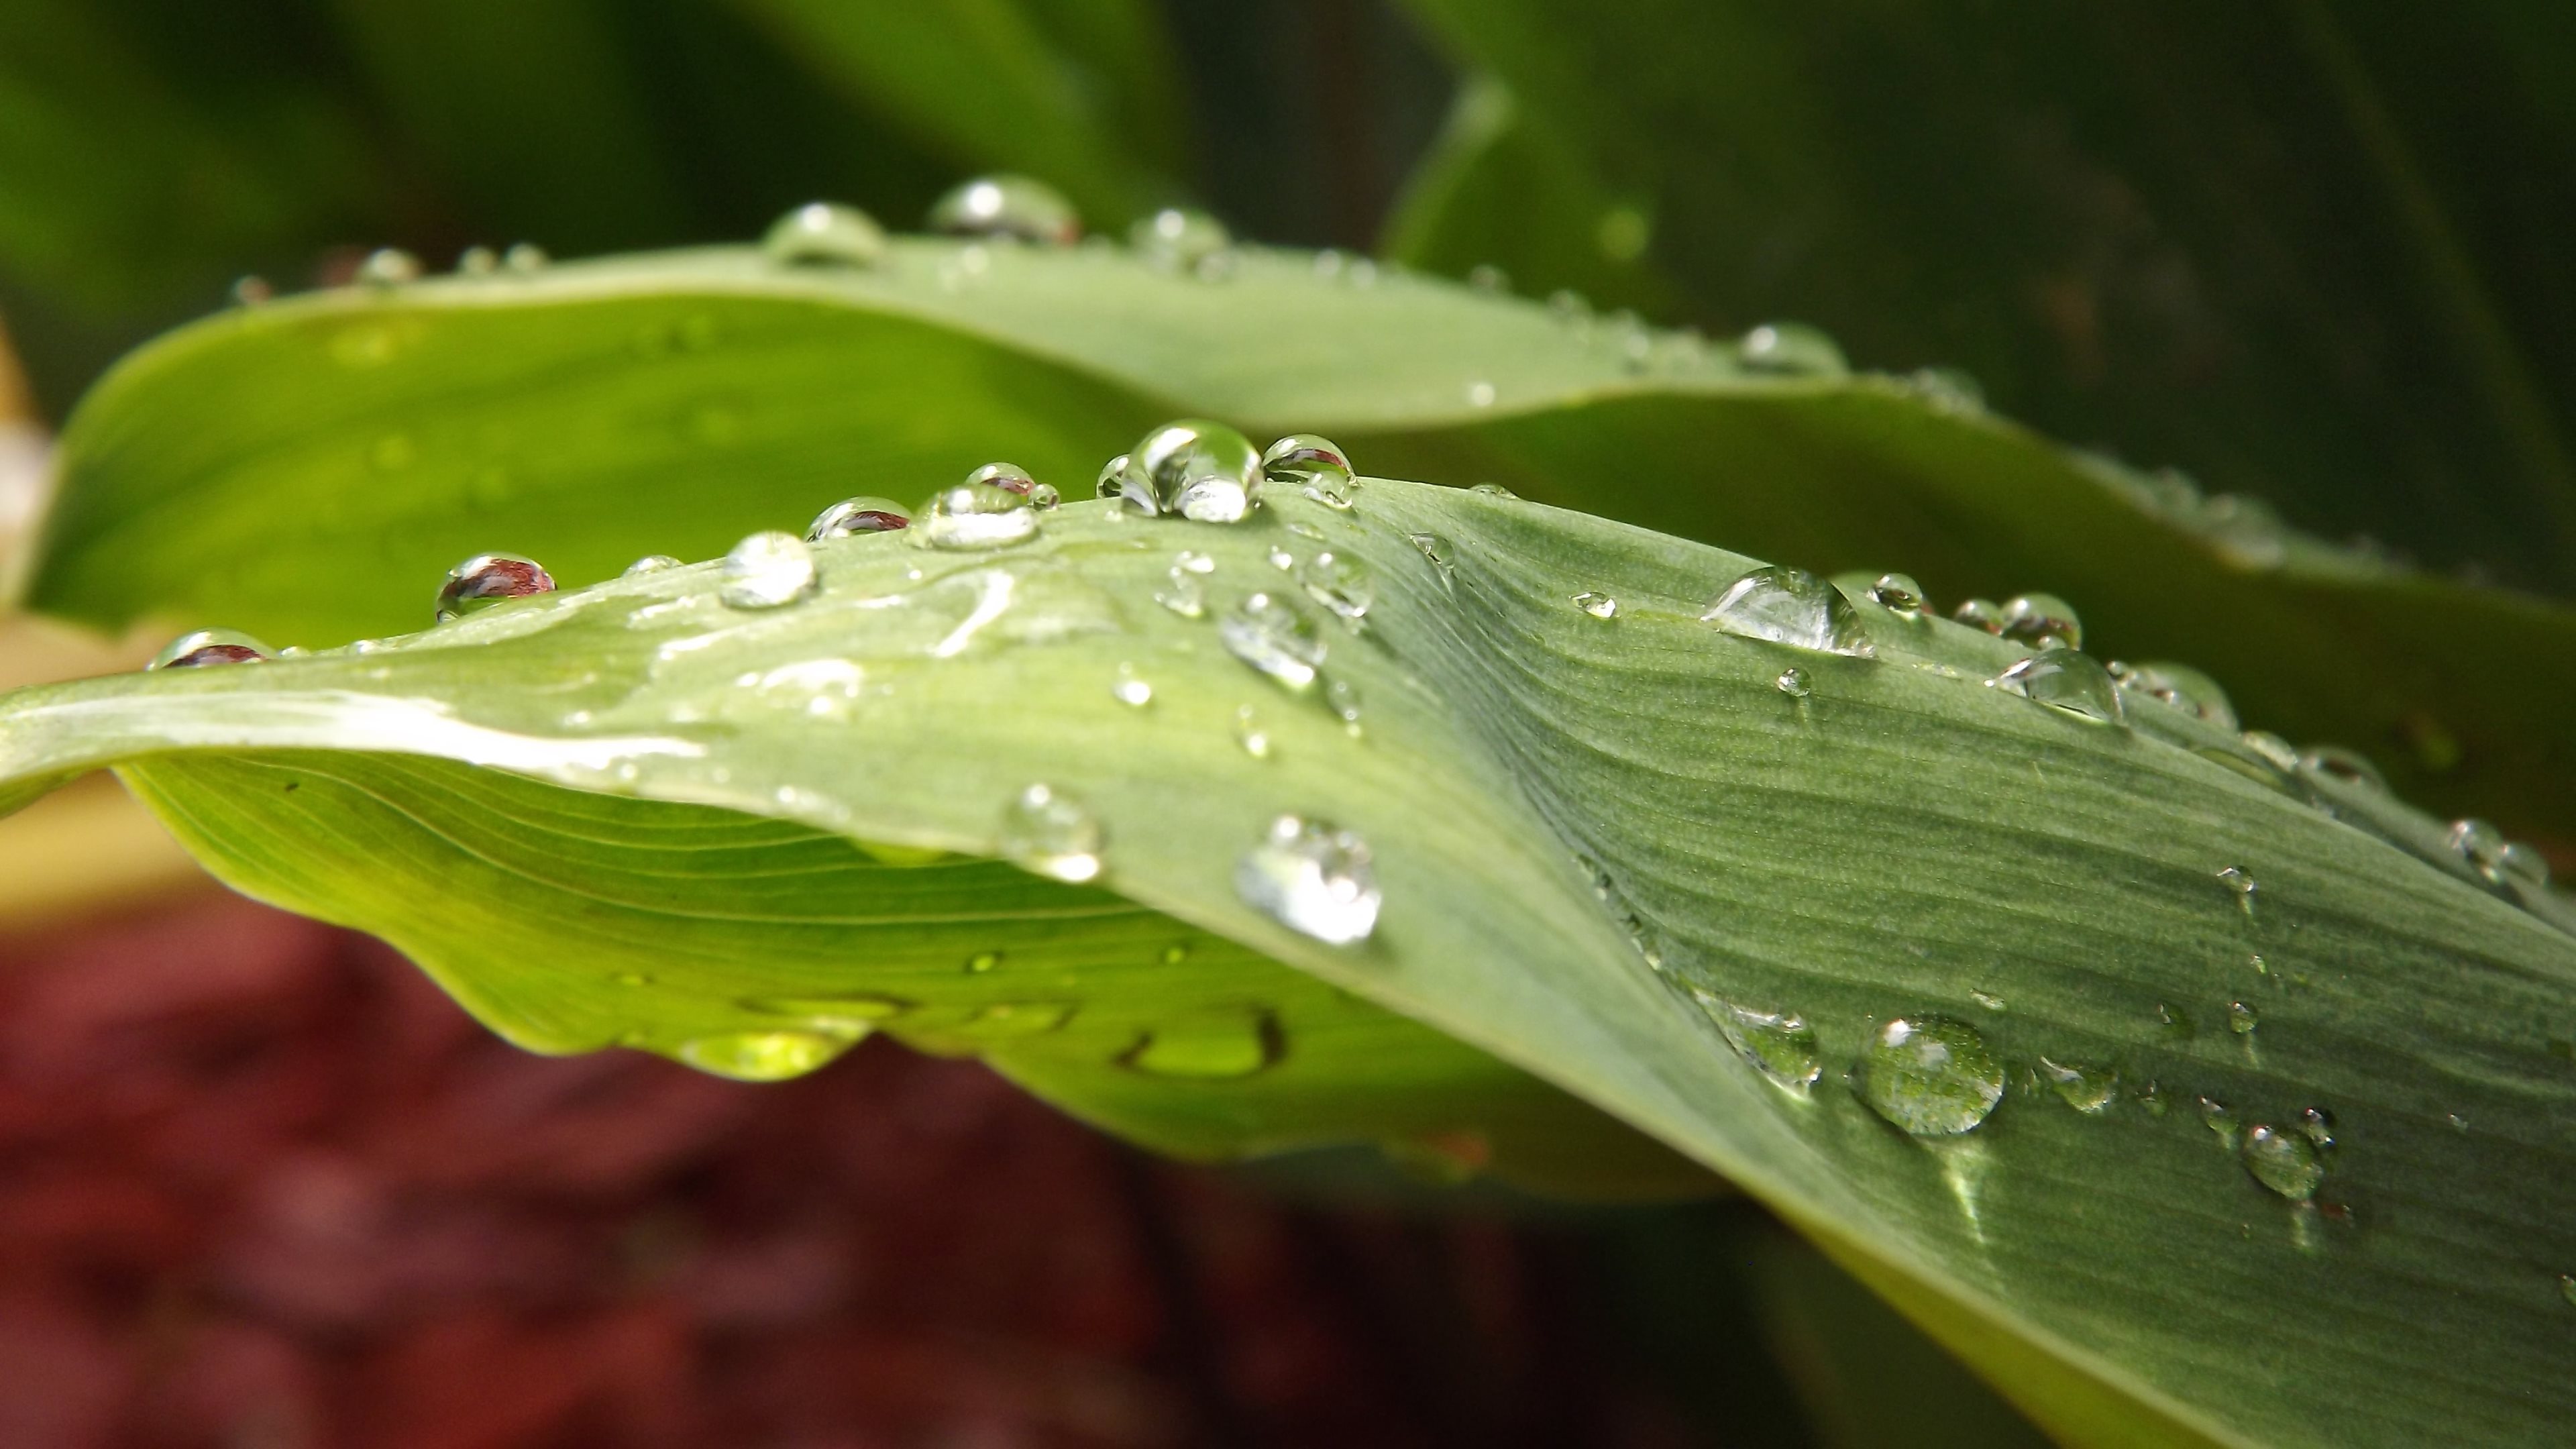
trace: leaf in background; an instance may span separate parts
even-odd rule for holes
[[[856,6],[829,0],[736,0],[746,12],[766,21],[790,52],[842,86],[851,99],[968,170],[1014,170],[1041,177],[1067,193],[1095,223],[1118,224],[1165,198],[1183,156],[1175,60],[1153,12],[1134,0],[942,0],[938,3]]]
[[[2004,408],[2054,433],[2193,469],[2217,487],[2271,496],[2309,527],[2371,530],[2446,565],[2471,560],[2556,592],[2576,588],[2575,299],[2559,278],[2560,218],[2576,209],[2576,126],[2550,83],[2576,59],[2576,34],[2547,0],[2487,0],[2464,7],[2191,5],[2148,10],[1766,5],[1740,0],[1614,6],[1414,0],[1412,6],[1466,63],[1509,84],[1524,124],[1588,166],[1602,190],[1646,198],[1655,214],[1651,258],[1686,291],[1685,316],[1732,328],[1783,315],[1825,324],[1871,366],[1964,365]],[[1518,152],[1493,151],[1490,182],[1450,181],[1454,210],[1415,209],[1394,232],[1404,256],[1451,268],[1491,261],[1535,288],[1561,284],[1546,259],[1578,246],[1598,223],[1534,191],[1518,209],[1478,200],[1510,186]]]
[[[2561,607],[2413,575],[2270,528],[2261,517],[2067,455],[1947,394],[1886,378],[1755,374],[1687,337],[1621,327],[1399,274],[1323,273],[1308,255],[1243,249],[1223,282],[1170,275],[1115,252],[901,242],[881,269],[784,268],[738,249],[560,266],[541,276],[329,293],[209,319],[139,354],[95,392],[64,439],[65,484],[31,596],[34,607],[113,627],[142,616],[243,627],[279,643],[326,644],[414,627],[447,566],[493,547],[537,554],[568,584],[603,578],[644,552],[708,556],[751,528],[799,524],[823,501],[861,492],[913,499],[1001,456],[1078,497],[1103,460],[1160,418],[1191,411],[1271,432],[1316,428],[1418,477],[1482,481],[1830,570],[1903,568],[1943,599],[2045,588],[2075,601],[2101,654],[2199,665],[2232,691],[2248,725],[2367,750],[2411,796],[2564,846],[2576,819],[2576,731],[2551,682],[2576,673],[2576,619]]]
[[[256,892],[389,933],[524,1040],[590,1046],[616,1032],[847,1031],[866,997],[970,1001],[978,986],[1105,1013],[1138,982],[1122,1056],[1144,1066],[1174,998],[1235,1010],[1233,1036],[1178,1052],[1203,1075],[1304,1059],[1285,982],[1246,958],[1157,975],[1172,930],[1095,892],[1033,886],[990,866],[871,866],[825,836],[983,856],[1006,852],[1010,800],[1042,780],[1089,812],[1105,891],[1413,1018],[1555,1082],[1723,1173],[1841,1254],[2061,1433],[2098,1442],[2550,1443],[2575,1407],[2576,1312],[2559,1290],[2576,1246],[2559,1188],[2576,1164],[2576,1075],[2555,1042],[2576,1036],[2576,940],[2482,888],[2430,820],[2315,772],[2277,773],[2231,733],[2139,695],[2119,728],[1982,685],[2022,651],[1968,627],[1855,606],[1875,660],[1725,635],[1699,614],[1749,559],[1579,515],[1452,490],[1370,480],[1349,512],[1288,494],[1239,528],[1114,520],[1103,505],[1068,505],[1025,547],[948,555],[885,534],[823,546],[819,597],[760,611],[718,603],[719,566],[674,569],[499,609],[372,649],[26,690],[0,706],[0,778],[27,783],[115,763],[230,876]],[[1281,811],[1334,822],[1367,842],[1385,905],[1363,942],[1333,947],[1237,894],[1241,863]],[[1786,1091],[1727,1045],[1724,1020],[1789,1076],[1840,1069],[1895,1017],[1952,1019],[1933,1082],[2008,1093],[1988,1122],[1955,1140],[1906,1137],[1835,1080]],[[1294,694],[1247,666],[1218,624],[1252,592],[1369,600],[1361,631],[1325,621],[1324,687]],[[2275,1166],[2312,1105],[2337,1137],[2312,1206],[2260,1186],[2232,1144]],[[1156,603],[1183,548],[1209,557],[1200,618]],[[1226,1094],[1131,1072],[1143,1113]],[[1280,992],[1277,1048],[1244,1046],[1243,1024]],[[1699,996],[1812,1024],[1775,1038]],[[1354,1038],[1349,1067],[1318,1043],[1317,1070],[1398,1069]],[[1236,739],[1246,706],[1270,734],[1258,757]]]

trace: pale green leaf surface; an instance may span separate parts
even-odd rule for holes
[[[2438,826],[2327,782],[2280,779],[2196,718],[2138,699],[2125,729],[2081,720],[1981,685],[2015,651],[1983,633],[1862,607],[1879,659],[1816,655],[1718,634],[1697,615],[1745,558],[1542,506],[1377,480],[1348,514],[1286,496],[1245,527],[1110,522],[1095,505],[1068,505],[1030,547],[946,556],[887,535],[823,548],[824,596],[776,613],[725,610],[703,565],[505,608],[369,651],[27,690],[0,706],[0,774],[26,780],[119,763],[229,869],[396,937],[433,914],[474,930],[478,905],[423,899],[434,876],[360,892],[345,881],[381,868],[407,879],[406,848],[284,806],[283,778],[375,792],[470,844],[475,817],[507,835],[531,799],[425,773],[396,791],[386,755],[428,755],[590,790],[719,808],[896,846],[991,854],[1004,801],[1033,778],[1087,799],[1107,832],[1107,891],[1416,1019],[1559,1084],[1720,1171],[1832,1246],[2062,1435],[2107,1443],[2554,1443],[2575,1404],[2576,1311],[2558,1287],[2576,1252],[2562,1189],[2576,1163],[2576,940],[2437,862]],[[1333,633],[1326,669],[1364,700],[1362,736],[1227,656],[1213,626],[1149,602],[1180,547],[1213,554],[1212,607],[1289,585],[1266,555],[1328,548],[1371,569],[1379,596],[1364,634]],[[1939,1144],[1901,1136],[1837,1080],[1875,1020],[1931,1010],[1975,1023],[2016,1083],[1984,1127]],[[1232,866],[1280,810],[1331,817],[1371,843],[1387,902],[1373,938],[1338,950],[1287,930],[1236,898]],[[2264,1124],[2326,1107],[2341,1139],[2314,1209],[2260,1187],[2197,1117],[2200,1095]],[[1810,1097],[1782,1092],[1726,1047],[1690,989],[1812,1021],[1830,1073]],[[2118,1069],[2123,1087],[2099,1117],[2076,1113],[2028,1076],[2041,1058]],[[598,845],[541,843],[550,870],[647,844],[648,822],[601,803]],[[469,968],[442,968],[485,1010],[522,1010],[495,981],[543,978],[538,962]],[[815,660],[856,664],[865,687],[815,710]],[[1256,760],[1232,738],[1243,705],[1269,720],[1275,749]],[[1143,710],[1112,697],[1121,663],[1155,687]],[[614,1015],[614,982],[548,995]],[[2215,873],[2231,865],[2262,884],[2250,915]],[[791,974],[759,955],[732,968],[761,991]],[[579,838],[580,806],[544,805],[549,833]],[[1571,604],[1588,589],[1622,601],[1607,621]],[[954,960],[963,938],[928,945],[926,979]],[[2260,1011],[2255,1033],[2226,1029],[2230,1001]],[[1813,684],[1801,702],[1773,682],[1794,664]],[[758,829],[673,817],[678,834]],[[1445,537],[1446,571],[1407,539]]]
[[[2576,674],[2576,617],[2562,607],[2419,576],[2264,528],[2226,535],[2199,506],[2157,500],[2147,479],[2067,455],[2014,426],[1889,378],[1761,377],[1665,333],[1635,371],[1616,328],[1396,272],[1329,271],[1305,254],[1247,250],[1221,283],[1160,273],[1107,246],[1066,251],[905,241],[879,270],[782,269],[745,250],[708,250],[557,267],[542,276],[324,294],[206,320],[138,354],[93,393],[64,439],[65,486],[32,595],[36,607],[110,625],[146,615],[243,627],[279,643],[326,644],[414,627],[446,566],[492,547],[537,555],[567,584],[605,577],[642,552],[711,555],[750,527],[792,524],[839,495],[876,492],[908,501],[994,457],[1011,458],[1079,498],[1102,461],[1161,418],[1192,411],[1267,431],[1318,429],[1357,449],[1368,467],[1446,482],[1500,481],[1523,493],[1830,571],[1905,569],[1941,600],[2048,588],[2082,609],[2097,653],[2193,663],[2227,684],[2249,725],[2369,752],[2412,799],[2564,845],[2576,827],[2576,725],[2546,682]]]

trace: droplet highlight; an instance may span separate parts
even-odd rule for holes
[[[1004,174],[970,179],[945,194],[933,206],[927,219],[930,230],[946,234],[1010,240],[1053,246],[1069,245],[1081,238],[1081,222],[1078,212],[1062,192],[1029,177]]]
[[[874,219],[858,208],[836,203],[812,202],[789,211],[770,227],[763,240],[763,250],[770,260],[785,265],[868,267],[882,263],[889,249],[886,234]]]

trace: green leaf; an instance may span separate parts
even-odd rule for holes
[[[1580,285],[1553,265],[1593,235],[1598,213],[1555,204],[1582,186],[1560,181],[1512,196],[1524,153],[1543,143],[1604,193],[1629,197],[1654,219],[1648,259],[1686,298],[1667,318],[1735,328],[1783,315],[1827,325],[1868,365],[1967,367],[2002,407],[2051,432],[2194,470],[2215,487],[2270,496],[2308,527],[2373,532],[2448,566],[2468,562],[2563,594],[2576,584],[2576,392],[2567,344],[2576,309],[2551,260],[2576,192],[2576,126],[2556,84],[2576,55],[2576,34],[2551,0],[2489,0],[2438,9],[2297,2],[2263,7],[1778,6],[1746,0],[1672,0],[1604,8],[1555,0],[1411,0],[1461,62],[1508,85],[1527,139],[1486,153],[1481,180],[1452,180],[1453,206],[1408,214],[1396,255],[1456,269],[1492,262],[1539,286]]]
[[[1158,271],[1118,252],[902,242],[882,270],[785,268],[742,250],[705,250],[554,267],[546,275],[322,294],[206,320],[137,355],[94,393],[64,437],[64,486],[31,598],[36,607],[111,626],[145,615],[242,627],[278,643],[326,644],[413,627],[446,566],[493,547],[537,555],[567,584],[607,577],[640,553],[714,554],[748,529],[797,523],[845,493],[917,498],[995,456],[1013,459],[1076,497],[1103,461],[1160,418],[1191,411],[1266,431],[1322,429],[1381,471],[1512,489],[1829,571],[1905,569],[1945,600],[2042,588],[2074,599],[2103,655],[2188,660],[2226,683],[2251,726],[2365,750],[2415,799],[2562,842],[2576,820],[2576,729],[2549,683],[2576,670],[2576,618],[2560,607],[2430,579],[2324,547],[2159,481],[2064,453],[1942,391],[1891,378],[1752,374],[1731,352],[1404,275],[1323,274],[1306,254],[1241,249],[1229,279],[1210,283]]]
[[[1025,547],[961,556],[881,535],[823,545],[821,596],[780,610],[727,609],[709,564],[510,605],[362,651],[43,687],[0,702],[0,778],[30,781],[117,764],[221,870],[259,892],[406,939],[470,1001],[527,1039],[568,1046],[606,1040],[629,1012],[646,1034],[744,1028],[739,992],[921,997],[980,939],[1008,947],[988,975],[1014,993],[1064,990],[1148,1033],[1166,988],[1141,955],[1179,938],[1210,957],[1168,1000],[1264,1009],[1284,978],[1213,947],[1219,936],[1549,1079],[1716,1169],[1817,1237],[2062,1435],[2092,1443],[2554,1443],[2575,1406],[2576,1308],[2560,1292],[2576,1243],[2558,1188],[2576,1165],[2576,940],[2481,885],[2430,820],[2326,774],[2280,771],[2199,715],[2133,696],[2126,727],[2094,722],[1982,684],[2020,651],[1976,629],[1854,605],[1876,658],[1814,653],[1719,632],[1700,612],[1751,560],[1573,513],[1447,489],[1371,480],[1347,513],[1287,493],[1239,528],[1113,520],[1099,504],[1062,508]],[[2011,1087],[1990,1120],[1961,1138],[1898,1133],[1836,1079],[1785,1091],[1729,1047],[1708,1000],[1804,1017],[1830,1075],[1893,1019],[1942,1015],[1981,1035]],[[1326,620],[1325,689],[1292,694],[1232,656],[1215,621],[1156,604],[1182,548],[1208,555],[1208,615],[1299,587],[1269,556],[1356,562],[1374,587],[1362,631]],[[1362,943],[1328,946],[1238,896],[1237,866],[1281,811],[1337,823],[1369,846],[1385,907]],[[1092,891],[1039,890],[985,867],[879,870],[817,836],[991,857],[1016,792],[1039,780],[1086,806],[1103,832],[1101,889],[1187,926],[1159,926]],[[2199,1097],[2278,1135],[2321,1106],[2338,1136],[2313,1206],[2268,1191],[2201,1119]],[[2120,1075],[2093,1115],[2047,1084],[2051,1065]],[[783,948],[800,923],[840,926],[839,947]],[[1296,1005],[1282,990],[1281,1070],[1300,1059]],[[606,974],[649,959],[672,983],[623,987]],[[809,874],[831,878],[820,923],[799,914]],[[1270,737],[1257,758],[1235,740],[1246,706]],[[690,806],[799,822],[783,835]],[[1028,905],[1063,914],[1043,932],[1006,919]],[[1218,1095],[1204,1083],[1150,1083],[1167,1100]],[[1606,619],[1572,601],[1592,590],[1619,601]],[[880,900],[889,984],[871,962]],[[1152,685],[1142,708],[1112,693],[1123,679]],[[498,785],[455,764],[549,783]]]

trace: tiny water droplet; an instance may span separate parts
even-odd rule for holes
[[[1779,692],[1794,699],[1803,700],[1812,695],[1812,686],[1808,675],[1804,670],[1793,666],[1782,671],[1775,680],[1775,686]]]
[[[1830,584],[1805,571],[1784,566],[1764,566],[1737,578],[1707,606],[1701,617],[1727,633],[1815,651],[1869,658],[1874,651],[1855,608]]]
[[[492,553],[470,557],[450,570],[436,595],[436,619],[442,623],[471,614],[513,598],[554,591],[555,585],[550,575],[533,560],[512,554]]]
[[[719,599],[727,606],[739,609],[769,609],[793,604],[815,593],[819,582],[811,550],[805,542],[793,534],[772,530],[752,534],[739,541],[723,560]]]
[[[2240,734],[2240,740],[2250,751],[2273,769],[2286,773],[2296,771],[2299,761],[2298,751],[2289,741],[2269,731],[2251,730]]]
[[[1112,685],[1112,695],[1122,703],[1140,708],[1151,703],[1154,693],[1152,685],[1137,674],[1132,664],[1123,662],[1118,667],[1117,676]]]
[[[2448,832],[2448,844],[2458,856],[2490,881],[2501,880],[2500,859],[2509,842],[2497,827],[2483,819],[2465,818],[2452,822]]]
[[[972,179],[954,188],[935,203],[928,216],[929,230],[952,235],[1016,240],[1045,245],[1070,245],[1081,238],[1080,214],[1063,194],[1042,182],[1020,175],[996,175]]]
[[[1273,567],[1283,572],[1293,571],[1296,562],[1293,554],[1284,546],[1273,544],[1268,549],[1265,556],[1268,563]]]
[[[1033,873],[1077,884],[1095,879],[1101,873],[1104,832],[1094,815],[1077,799],[1045,783],[1033,783],[1012,799],[1003,812],[1000,839],[1001,855]]]
[[[1042,512],[1054,510],[1060,504],[1060,492],[1051,485],[1039,482],[1023,468],[1007,462],[994,462],[980,466],[967,476],[963,486],[988,486],[998,488],[1024,499],[1035,510]]]
[[[1573,601],[1576,606],[1591,617],[1605,620],[1615,618],[1619,611],[1619,606],[1615,598],[1605,593],[1588,591],[1574,596]]]
[[[1446,538],[1436,533],[1414,532],[1407,535],[1408,541],[1429,561],[1439,568],[1445,579],[1453,565],[1453,548]]]
[[[455,267],[456,273],[463,276],[489,276],[498,272],[501,264],[499,253],[490,246],[478,244],[466,247],[459,255]]]
[[[1250,705],[1238,706],[1234,727],[1235,738],[1245,751],[1256,758],[1267,758],[1271,747],[1270,737],[1256,710]]]
[[[145,667],[149,670],[263,662],[275,657],[275,651],[249,634],[226,629],[205,629],[182,634],[159,651]]]
[[[2226,1008],[2229,1029],[2236,1035],[2247,1036],[2253,1033],[2259,1025],[2259,1017],[2254,1008],[2242,1001],[2231,1001]]]
[[[714,1075],[752,1082],[778,1081],[806,1074],[828,1063],[854,1043],[850,1038],[811,1031],[727,1032],[685,1041],[676,1050],[676,1055],[687,1064]]]
[[[1322,550],[1296,570],[1295,577],[1307,595],[1346,623],[1356,625],[1365,617],[1374,601],[1374,582],[1366,568],[1357,560]]]
[[[1480,482],[1470,487],[1468,491],[1477,495],[1509,501],[1519,501],[1521,496],[1501,484],[1490,482]]]
[[[1182,419],[1153,430],[1128,454],[1105,468],[1099,483],[1100,496],[1118,498],[1129,511],[1145,515],[1177,514],[1193,521],[1224,524],[1242,522],[1258,506],[1263,475],[1262,455],[1242,433],[1223,424],[1199,419]]]
[[[358,266],[355,275],[357,281],[368,286],[382,288],[418,281],[423,274],[422,264],[414,254],[399,248],[383,247],[368,253]]]
[[[805,536],[808,542],[818,543],[850,536],[903,530],[910,526],[910,513],[900,505],[883,497],[861,496],[842,500],[825,509],[814,519]]]
[[[1129,1069],[1161,1077],[1206,1081],[1232,1080],[1254,1075],[1275,1062],[1284,1048],[1275,1019],[1264,1011],[1214,1013],[1159,1024],[1118,1060]]]
[[[870,267],[883,261],[889,249],[886,234],[873,218],[857,208],[837,203],[811,202],[787,212],[770,227],[761,244],[769,260],[787,265]]]
[[[2310,748],[2300,756],[2300,767],[2304,772],[2322,775],[2346,784],[2385,794],[2390,791],[2385,777],[2373,763],[2359,753],[2336,746],[2327,745]]]
[[[2220,729],[2234,733],[2241,726],[2227,693],[2214,679],[2199,670],[2168,662],[2154,662],[2135,666],[2116,664],[2107,666],[2123,689],[2144,694],[2161,704],[2200,719]]]
[[[2119,1076],[2114,1069],[2076,1064],[2062,1064],[2042,1055],[2038,1060],[2040,1072],[2054,1092],[2072,1109],[2088,1115],[2099,1115],[2112,1102],[2118,1090]]]
[[[2032,593],[2015,597],[2002,606],[2001,635],[2040,649],[2080,648],[2082,636],[2081,623],[2073,607],[2057,595]]]
[[[2558,1281],[2562,1297],[2572,1306],[2576,1306],[2576,1275],[2561,1274]]]
[[[1985,1121],[2003,1095],[2005,1074],[1976,1028],[1955,1018],[1929,1015],[1892,1020],[1869,1037],[1858,1064],[1858,1082],[1864,1102],[1887,1121],[1914,1136],[1950,1136],[1969,1132]]]
[[[2282,1131],[2265,1124],[2254,1124],[2244,1131],[2240,1152],[2246,1168],[2263,1186],[2288,1199],[2303,1201],[2311,1198],[2322,1182],[2325,1172],[2314,1144],[2302,1134]]]
[[[620,577],[629,578],[641,577],[683,566],[682,561],[671,555],[653,554],[640,557],[624,569]]]
[[[1041,528],[1038,512],[1022,494],[987,483],[964,483],[941,490],[924,505],[907,534],[919,546],[952,551],[977,551],[1009,546],[1035,537]]]
[[[1057,1001],[1001,1002],[983,1005],[955,1029],[978,1040],[1017,1039],[1041,1035],[1062,1029],[1078,1011],[1077,1003]]]
[[[1924,612],[1925,596],[1921,586],[1908,574],[1891,572],[1880,575],[1868,592],[1872,600],[1895,613],[1918,616]]]
[[[503,253],[502,264],[505,271],[523,275],[533,274],[542,271],[551,264],[551,258],[544,248],[528,241],[511,244]]]
[[[1240,859],[1235,872],[1236,892],[1245,902],[1293,930],[1333,946],[1365,940],[1373,932],[1382,902],[1368,846],[1356,835],[1323,821],[1283,813],[1272,822],[1263,840]]]
[[[1208,554],[1192,550],[1182,550],[1175,557],[1174,570],[1202,576],[1212,575],[1217,567],[1214,558]]]
[[[1848,372],[1848,364],[1838,344],[1823,330],[1793,321],[1761,324],[1747,331],[1737,343],[1742,365],[1749,371],[1798,376],[1840,376]]]
[[[2167,1003],[2159,1003],[2157,1010],[2158,1025],[2176,1036],[2187,1039],[2196,1034],[2196,1024],[2187,1011]]]
[[[2233,893],[2242,912],[2250,918],[2255,912],[2255,898],[2260,888],[2258,882],[2242,868],[2230,865],[2218,871],[2215,877]]]
[[[2222,1103],[2205,1096],[2197,1098],[2197,1109],[2202,1122],[2220,1141],[2227,1150],[2234,1151],[2238,1145],[2238,1121],[2233,1112]]]
[[[1357,477],[1345,451],[1328,439],[1312,434],[1296,434],[1279,438],[1261,454],[1262,474],[1268,481],[1297,487],[1307,497],[1337,509],[1349,509],[1354,503]]]
[[[1362,713],[1360,690],[1348,680],[1336,678],[1326,681],[1323,698],[1328,709],[1355,735],[1360,732]]]
[[[2003,627],[2002,606],[1989,599],[1971,598],[1959,604],[1952,614],[1953,621],[2000,636]]]
[[[1327,653],[1324,637],[1314,621],[1283,595],[1261,592],[1250,595],[1219,624],[1219,639],[1230,653],[1292,691],[1303,691],[1313,684]]]
[[[2170,1104],[2170,1096],[2158,1081],[2151,1080],[2132,1089],[2131,1096],[2150,1115],[2161,1118],[2166,1114]]]
[[[2099,662],[2073,649],[2055,648],[2016,662],[1988,683],[1994,687],[2071,715],[2102,723],[2119,723],[2123,717],[2123,706],[2115,682]]]
[[[1187,571],[1180,565],[1175,565],[1169,572],[1167,585],[1153,593],[1154,600],[1165,608],[1186,618],[1201,618],[1205,611],[1205,588],[1199,577]]]
[[[274,287],[265,278],[255,275],[246,275],[239,278],[232,284],[231,297],[236,304],[245,307],[258,307],[274,299]]]
[[[2008,1003],[2001,997],[1984,991],[1972,989],[1969,993],[1970,998],[1979,1006],[1986,1010],[2000,1013],[2008,1010]]]
[[[1695,989],[1692,994],[1736,1052],[1773,1084],[1802,1095],[1822,1076],[1823,1061],[1817,1032],[1796,1013],[1756,1010]]]
[[[1496,389],[1491,382],[1481,380],[1470,383],[1466,390],[1466,399],[1470,406],[1481,409],[1491,407],[1496,399]]]
[[[1129,245],[1150,265],[1168,271],[1198,272],[1207,261],[1227,252],[1233,241],[1225,225],[1208,213],[1192,209],[1165,208],[1137,220],[1129,229]]]
[[[1467,285],[1476,290],[1488,293],[1506,293],[1510,291],[1510,279],[1504,269],[1490,264],[1480,264],[1471,268],[1466,276]]]
[[[2333,1116],[2322,1108],[2310,1107],[2302,1110],[2298,1129],[2321,1152],[2333,1148],[2336,1144]]]

